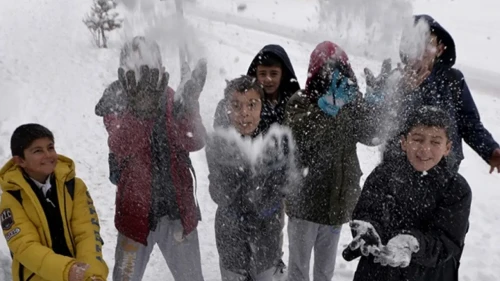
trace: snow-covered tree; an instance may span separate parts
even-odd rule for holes
[[[93,6],[91,7],[91,11],[83,20],[84,23],[90,31],[93,37],[94,43],[100,48],[107,48],[107,41],[106,32],[108,32],[121,27],[123,20],[119,18],[119,14],[112,10],[116,8],[117,4],[114,0],[94,0]]]

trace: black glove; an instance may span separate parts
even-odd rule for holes
[[[376,92],[380,91],[385,85],[385,83],[387,79],[391,73],[392,67],[391,59],[387,59],[383,61],[381,69],[379,76],[375,77],[373,73],[369,68],[364,68],[364,72],[366,76],[367,91],[372,90],[370,91]]]
[[[128,106],[136,113],[140,115],[148,115],[155,112],[160,106],[159,102],[160,98],[165,92],[168,86],[169,76],[168,72],[163,72],[160,78],[160,69],[151,69],[146,65],[142,65],[140,71],[140,78],[138,83],[136,80],[135,71],[131,70],[126,72],[123,68],[118,68],[118,78],[126,94]]]
[[[363,221],[357,220],[353,220],[350,224],[351,229],[357,234],[349,245],[349,247],[352,251],[359,249],[364,256],[368,256],[370,254],[376,256],[380,255],[380,249],[382,245],[380,237],[371,223]]]
[[[182,109],[181,111],[191,112],[193,109],[195,104],[197,104],[201,93],[203,90],[206,81],[207,71],[207,61],[204,59],[200,59],[197,63],[194,70],[191,72],[188,64],[186,62],[182,68],[182,80],[178,92],[182,98],[180,105]]]
[[[169,72],[163,72],[160,78],[160,70],[155,68],[151,69],[146,65],[142,65],[140,71],[140,79],[138,83],[136,81],[135,70],[130,70],[126,72],[123,68],[118,68],[118,77],[121,84],[127,95],[134,96],[139,94],[142,92],[150,93],[148,92],[159,92],[164,93],[168,86],[169,78]]]
[[[267,138],[267,142],[265,143],[264,148],[261,152],[260,164],[268,171],[274,171],[272,170],[280,169],[288,164],[289,160],[289,155],[291,150],[289,137],[286,133],[280,134],[270,134],[264,138]]]
[[[241,149],[236,142],[227,138],[223,136],[213,136],[208,138],[206,146],[207,146],[207,152],[209,152],[211,160],[219,165],[224,167],[237,169],[243,171],[248,171],[249,163],[247,158],[241,150]]]

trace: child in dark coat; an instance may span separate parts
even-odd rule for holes
[[[216,131],[207,142],[206,152],[209,169],[210,195],[218,206],[215,221],[216,242],[219,255],[222,280],[226,281],[241,280],[271,281],[275,272],[275,262],[282,255],[279,242],[281,229],[280,215],[283,207],[283,193],[288,181],[292,163],[291,149],[289,144],[291,133],[285,129],[271,128],[269,132],[261,130],[259,125],[263,108],[262,103],[264,91],[256,79],[248,76],[243,76],[228,82],[223,102],[227,116],[217,121]],[[244,147],[248,147],[251,153],[247,153]]]
[[[355,236],[354,240],[344,252],[344,257],[349,261],[361,255],[354,281],[401,281],[458,281],[458,271],[466,233],[469,225],[468,221],[471,202],[471,190],[465,179],[447,166],[447,157],[452,149],[452,143],[450,139],[451,125],[450,116],[444,111],[435,107],[421,107],[408,120],[401,138],[401,148],[405,155],[397,160],[398,164],[383,162],[373,171],[366,181],[360,198],[354,211],[351,227]]]

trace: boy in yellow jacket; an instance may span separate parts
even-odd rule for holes
[[[91,198],[83,181],[75,176],[75,168],[72,160],[56,153],[52,131],[38,124],[26,124],[17,128],[12,135],[11,142],[12,159],[0,170],[0,183],[2,190],[0,205],[0,220],[2,230],[12,255],[12,275],[14,281],[40,281],[44,280],[57,281],[73,281],[106,280],[109,270],[103,259],[101,248],[103,244],[97,214]]]

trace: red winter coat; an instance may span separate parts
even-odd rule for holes
[[[110,150],[115,156],[121,169],[120,178],[117,185],[115,223],[117,230],[127,237],[146,245],[149,232],[151,228],[149,216],[152,205],[152,152],[151,137],[155,120],[140,119],[131,112],[127,110],[116,114],[112,113],[104,116],[104,122],[109,135],[108,143]],[[197,151],[204,147],[204,141],[206,133],[199,114],[199,108],[188,114],[184,114],[182,118],[174,116],[174,91],[169,88],[167,92],[166,113],[166,129],[168,141],[168,151],[164,152],[170,156],[170,174],[175,191],[177,205],[184,231],[184,236],[196,229],[199,218],[199,210],[196,202],[193,184],[193,180],[188,162],[189,152]]]

